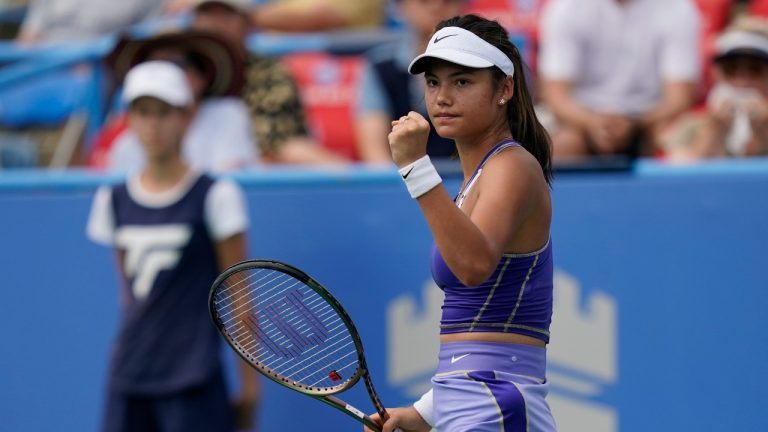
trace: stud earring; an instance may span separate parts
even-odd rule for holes
[[[504,105],[505,103],[506,102],[504,98],[500,98],[498,102],[499,105]]]

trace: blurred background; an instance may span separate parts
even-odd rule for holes
[[[768,386],[768,339],[762,330],[768,298],[768,206],[763,200],[768,181],[768,1],[754,0],[263,0],[255,1],[139,0],[117,4],[96,0],[0,0],[0,268],[5,305],[0,317],[0,431],[99,431],[111,342],[118,322],[118,283],[112,251],[87,241],[84,228],[95,189],[117,181],[134,168],[123,154],[129,136],[119,89],[127,67],[174,49],[199,76],[200,139],[210,141],[210,154],[197,161],[199,168],[234,177],[245,190],[251,220],[249,256],[283,260],[301,268],[334,292],[359,326],[376,386],[386,406],[410,404],[426,389],[435,366],[441,292],[432,283],[428,268],[429,232],[386,153],[386,127],[404,109],[424,110],[419,82],[402,74],[404,65],[423,48],[437,20],[459,13],[473,12],[501,22],[529,65],[525,72],[541,119],[553,138],[555,168],[553,237],[556,269],[555,306],[549,352],[550,403],[561,431],[766,431],[768,420],[761,412]],[[255,431],[360,431],[355,421],[317,402],[265,381]],[[462,175],[449,147],[429,147],[450,192],[457,191]],[[227,160],[228,144],[251,146],[253,157]],[[363,393],[341,396],[368,412],[374,411]],[[245,121],[237,123],[224,107],[235,106]]]

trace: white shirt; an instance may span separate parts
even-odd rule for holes
[[[204,209],[204,219],[211,238],[215,241],[223,240],[235,234],[244,232],[248,229],[249,223],[245,197],[242,190],[234,181],[227,179],[217,179],[208,192],[205,198]],[[94,197],[86,229],[87,236],[93,241],[103,245],[112,246],[115,242],[115,224],[112,203],[112,187],[103,186],[98,189]],[[149,208],[160,208],[170,206],[185,196],[190,189],[194,185],[200,174],[191,170],[177,185],[166,191],[160,193],[147,191],[141,184],[139,176],[132,176],[127,182],[128,192],[133,200]]]
[[[191,123],[184,138],[182,149],[182,157],[194,169],[207,172],[222,172],[254,165],[258,160],[257,148],[247,107],[238,97],[224,97],[222,98],[207,98],[202,102]],[[129,128],[117,137],[107,158],[107,169],[122,172],[136,172],[143,167],[145,159],[144,149],[136,134]]]
[[[549,0],[542,14],[539,66],[543,79],[569,81],[573,83],[574,96],[580,103],[597,112],[618,113],[631,115],[647,112],[660,102],[665,82],[697,82],[701,65],[699,51],[699,13],[691,0],[630,0],[620,3],[615,0]]]

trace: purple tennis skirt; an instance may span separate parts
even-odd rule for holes
[[[452,342],[441,344],[438,370],[432,380],[434,395],[433,407],[436,431],[441,432],[460,432],[464,431],[481,432],[489,431],[522,432],[544,432],[556,431],[555,423],[545,398],[549,387],[545,374],[546,364],[546,348],[517,344],[486,342]]]

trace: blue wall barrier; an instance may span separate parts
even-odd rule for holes
[[[763,196],[768,188],[768,160],[674,169],[644,162],[630,173],[562,174],[556,178],[553,191],[555,214],[552,233],[556,268],[556,301],[549,357],[550,401],[562,431],[768,431],[768,417],[762,415],[768,381],[768,339],[764,332],[768,302],[768,228],[768,207]],[[0,176],[0,263],[3,305],[0,319],[0,431],[97,431],[99,422],[110,343],[117,321],[117,280],[111,251],[87,241],[83,232],[93,192],[99,184],[115,179],[85,172],[7,173]],[[283,260],[301,268],[332,290],[347,308],[360,329],[375,383],[387,406],[408,404],[422,392],[434,368],[440,293],[431,283],[428,268],[429,231],[393,170],[376,171],[354,168],[323,171],[264,170],[237,174],[236,179],[245,187],[251,216],[250,256]],[[260,431],[358,431],[362,428],[348,417],[317,402],[265,381]],[[373,411],[363,392],[355,391],[341,397],[366,411]],[[454,192],[459,180],[451,177],[445,184]]]

